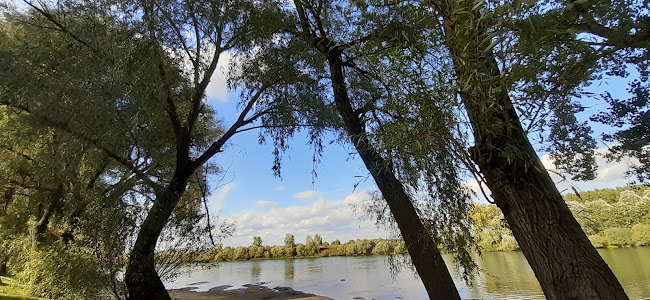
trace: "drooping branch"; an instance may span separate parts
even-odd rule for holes
[[[155,190],[159,190],[160,186],[149,178],[144,172],[136,167],[132,161],[116,153],[104,145],[98,140],[90,137],[80,132],[78,132],[73,129],[66,123],[59,122],[48,117],[37,113],[25,106],[13,104],[5,102],[0,102],[0,105],[5,105],[22,111],[28,113],[42,122],[46,125],[59,129],[95,147],[106,154],[107,156],[121,164],[135,174],[138,178],[142,180],[148,185]]]
[[[197,182],[198,185],[200,190],[202,200],[206,213],[207,229],[209,236],[211,242],[213,246],[216,246],[215,240],[212,233],[212,228],[210,215],[207,202],[207,185],[206,178],[200,178],[198,174],[196,174]]]
[[[236,133],[239,133],[257,129],[276,128],[300,127],[314,127],[319,125],[313,124],[283,124],[281,125],[262,125],[249,127],[237,130]]]
[[[186,53],[194,68],[198,70],[199,63],[197,59],[193,56],[191,51],[185,42],[185,38],[182,34],[180,29],[177,25],[172,19],[169,13],[164,10],[160,10],[163,17],[169,24],[180,43],[183,49]],[[197,53],[196,57],[200,57]],[[197,39],[198,41],[198,36]]]
[[[156,36],[156,30],[152,20],[154,7],[146,5],[143,7],[144,13],[143,20],[145,21],[148,31],[150,41],[154,49],[157,60],[158,73],[165,93],[165,101],[167,105],[165,109],[170,119],[173,129],[177,144],[177,147],[182,145],[184,133],[183,125],[181,123],[173,97],[171,88],[168,83],[168,80],[164,62],[162,59],[164,57],[162,48]]]
[[[66,34],[74,40],[102,57],[104,57],[103,53],[99,50],[68,29],[67,27],[60,22],[50,13],[43,8],[39,7],[30,1],[26,0],[23,0],[23,2],[32,8],[55,25],[57,30]],[[45,28],[50,28],[49,26]]]

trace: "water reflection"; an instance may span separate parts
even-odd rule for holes
[[[307,259],[308,264],[306,270],[307,276],[314,278],[322,278],[323,266],[317,259]]]
[[[294,260],[292,259],[285,259],[284,261],[283,259],[284,265],[284,276],[285,280],[293,280],[295,271]]]
[[[599,253],[608,264],[615,274],[625,289],[630,298],[639,298],[643,297],[650,298],[650,247],[642,248],[630,248],[608,249],[599,249]]]
[[[480,279],[485,282],[485,288],[488,293],[493,293],[501,295],[505,292],[515,290],[524,295],[530,295],[541,294],[541,288],[527,262],[525,258],[521,252],[491,252],[484,253],[482,259],[478,259],[479,266],[483,269],[483,274],[480,275]]]
[[[260,277],[262,269],[260,265],[260,261],[253,261],[250,263],[252,263],[250,268],[251,272],[251,283],[256,283],[260,282]]]

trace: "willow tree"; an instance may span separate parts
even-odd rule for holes
[[[432,164],[413,164],[414,155],[410,150],[421,150],[428,147],[438,148],[437,142],[443,143],[445,133],[423,139],[419,149],[415,146],[397,149],[393,139],[401,139],[395,133],[409,131],[405,122],[398,122],[400,113],[407,115],[410,108],[406,103],[411,99],[426,94],[430,83],[422,79],[417,72],[427,68],[412,67],[416,63],[427,64],[424,60],[417,62],[399,61],[399,56],[417,52],[427,45],[414,42],[427,37],[428,31],[422,26],[428,19],[420,9],[413,7],[389,8],[378,6],[365,10],[345,1],[302,1],[294,0],[297,28],[287,30],[293,34],[297,50],[307,56],[303,63],[305,71],[328,86],[327,94],[321,96],[323,102],[333,105],[342,123],[341,130],[354,147],[377,185],[386,204],[376,207],[383,211],[391,210],[387,215],[395,221],[414,266],[431,298],[456,299],[460,297],[438,248],[439,243],[458,251],[457,256],[462,262],[467,262],[468,233],[467,214],[469,194],[459,182],[455,168],[444,169]],[[455,157],[439,150],[438,160],[453,164]],[[420,151],[419,159],[435,157]],[[414,16],[418,17],[415,27],[408,19]],[[421,202],[430,204],[429,210],[422,210]],[[441,116],[453,116],[450,112],[441,110]],[[393,127],[403,126],[401,132]],[[428,213],[441,209],[432,215]],[[469,271],[471,264],[465,264]],[[423,58],[415,54],[411,57]],[[392,64],[401,64],[398,68]]]
[[[16,95],[3,99],[3,104],[40,116],[42,120],[75,136],[107,155],[111,160],[121,165],[146,186],[143,198],[150,199],[148,212],[140,224],[136,240],[130,253],[125,275],[129,299],[170,299],[156,269],[154,252],[161,233],[179,205],[193,176],[206,165],[212,157],[223,150],[228,140],[237,133],[262,127],[276,130],[276,147],[283,148],[281,139],[291,136],[294,122],[316,119],[309,111],[294,107],[291,97],[269,100],[264,93],[283,93],[273,88],[283,76],[273,76],[243,87],[241,111],[236,121],[224,129],[214,117],[214,111],[206,104],[205,91],[225,51],[254,52],[261,45],[273,39],[275,19],[279,11],[277,3],[269,1],[190,1],[170,2],[164,1],[60,2],[54,10],[41,1],[37,4],[27,1],[33,13],[26,17],[14,16],[25,24],[53,33],[62,44],[44,45],[47,50],[68,51],[67,62],[45,61],[46,73],[36,73],[37,77],[48,75],[55,79],[57,71],[83,72],[89,69],[93,74],[78,83],[67,83],[71,90],[51,95],[47,87],[36,89],[42,93],[35,95],[15,81]],[[90,95],[95,106],[87,106],[75,88],[99,85],[98,95]],[[109,143],[119,134],[133,138],[127,152],[115,151]],[[108,29],[101,26],[108,20],[115,22],[123,31],[123,35],[105,34]],[[77,51],[82,51],[98,63],[94,64],[75,63]],[[127,110],[132,117],[125,120],[121,118]],[[114,78],[129,78],[123,82],[115,82]],[[47,111],[43,99],[51,101]],[[114,42],[120,37],[123,44]],[[142,141],[136,137],[148,136]],[[99,27],[103,34],[96,34]],[[145,141],[151,144],[141,145]]]
[[[103,288],[108,288],[118,294],[124,293],[117,283],[117,274],[124,266],[121,260],[140,212],[133,198],[148,193],[144,179],[133,174],[132,170],[113,158],[132,154],[132,159],[148,156],[160,160],[167,155],[151,146],[154,140],[147,137],[154,131],[140,131],[127,121],[138,121],[135,110],[124,101],[118,110],[114,101],[122,96],[124,86],[134,82],[120,71],[134,71],[127,58],[121,57],[123,63],[111,69],[99,61],[93,51],[70,42],[69,37],[51,30],[43,30],[36,25],[50,22],[33,13],[5,15],[0,33],[5,41],[0,48],[3,74],[13,74],[0,80],[0,109],[2,113],[0,144],[3,159],[0,169],[3,195],[3,211],[0,215],[3,238],[3,250],[12,249],[13,258],[38,257],[33,259],[12,259],[20,264],[14,270],[18,271],[28,263],[39,268],[57,259],[70,261],[57,270],[47,269],[25,270],[30,289],[39,296],[61,297],[81,293],[88,298]],[[115,43],[105,43],[104,51],[111,51],[110,45],[123,50],[112,57],[129,56],[135,48],[119,42],[126,32],[106,18],[102,24],[90,22],[88,18],[68,22],[69,27],[83,27],[93,32],[84,32],[95,37],[95,42],[105,41],[107,29],[111,31],[110,40]],[[57,275],[58,271],[78,274],[88,281],[85,288],[66,290],[67,286],[84,284],[69,282],[80,278]],[[30,234],[34,235],[33,249],[20,245]],[[155,124],[155,118],[150,115],[140,119]],[[81,263],[87,264],[83,271],[73,269]],[[104,276],[100,286],[93,280]],[[52,285],[52,280],[59,280],[60,284]],[[162,171],[154,166],[152,173]],[[140,152],[132,152],[138,144]]]
[[[518,68],[517,73],[528,75],[518,76],[521,82],[535,82],[532,77],[545,78],[546,91],[528,89],[539,97],[569,92],[582,97],[581,104],[588,106],[599,101],[605,101],[610,107],[597,113],[590,119],[613,127],[601,137],[610,145],[608,158],[620,160],[629,157],[636,158],[639,163],[630,165],[630,173],[643,183],[650,178],[650,162],[648,150],[649,105],[648,98],[648,71],[650,40],[648,5],[640,1],[616,1],[573,1],[559,2],[545,7],[541,3],[518,6],[505,10],[506,14],[499,21],[499,31],[510,33],[518,61],[526,60],[531,63]],[[627,81],[626,89],[630,96],[609,89],[596,94],[582,93],[585,85],[601,80],[607,81],[618,77],[621,83]],[[564,164],[563,169],[572,170]],[[554,74],[549,79],[545,74]]]
[[[550,299],[627,299],[625,292],[613,273],[591,244],[570,211],[530,142],[527,130],[522,126],[517,106],[511,98],[507,74],[500,69],[509,67],[495,56],[495,51],[508,47],[492,49],[498,44],[491,39],[497,34],[492,31],[493,20],[489,4],[461,0],[453,1],[435,1],[422,1],[431,8],[442,29],[443,38],[453,64],[460,97],[471,127],[474,143],[467,151],[476,167],[479,178],[490,190],[495,203],[502,211],[514,235],[540,283],[546,297]]]

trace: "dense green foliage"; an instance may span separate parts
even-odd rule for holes
[[[2,282],[0,285],[0,300],[40,300],[44,298],[38,298],[27,296],[27,288],[25,283],[20,281],[15,278],[7,277],[0,277],[0,282]]]
[[[594,246],[598,248],[613,246],[643,246],[650,245],[650,187],[636,187],[620,188],[615,190],[605,189],[566,195],[567,204]],[[493,205],[476,204],[472,217],[476,224],[476,230],[475,237],[480,247],[486,251],[506,251],[518,249],[518,245],[503,219],[502,213]]]
[[[148,47],[135,30],[106,11],[84,11],[80,7],[45,11],[35,8],[24,13],[3,10],[0,31],[3,41],[0,47],[0,59],[3,75],[0,85],[0,156],[0,258],[0,262],[8,263],[10,273],[25,281],[31,295],[60,299],[85,299],[111,294],[117,298],[125,298],[126,292],[122,279],[128,251],[132,247],[137,228],[155,198],[156,188],[167,183],[175,160],[174,141],[166,110],[154,99],[160,83],[155,76],[147,76],[147,70],[167,67],[168,84],[184,85],[171,57],[163,57],[159,64],[151,60],[139,60]],[[206,176],[218,169],[206,164],[192,179],[164,231],[169,240],[185,247],[191,240],[194,248],[209,244],[203,236],[220,225],[207,223],[207,213],[203,205],[207,188]],[[210,108],[204,108],[194,127],[192,145],[202,150],[221,131]],[[41,30],[54,21],[60,30]],[[166,248],[176,246],[166,242]]]

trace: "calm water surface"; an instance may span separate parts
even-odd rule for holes
[[[262,283],[269,287],[288,286],[300,291],[326,296],[336,299],[350,299],[354,297],[363,297],[367,299],[427,299],[425,290],[421,282],[408,270],[403,270],[396,278],[391,277],[387,257],[374,256],[370,257],[339,257],[304,259],[269,260],[238,262],[226,262],[209,269],[194,269],[188,273],[180,276],[173,282],[165,284],[169,288],[177,288],[193,286],[202,291],[221,285],[230,285],[236,288],[248,283]],[[483,258],[477,261],[483,271],[475,280],[471,287],[466,286],[452,266],[452,273],[463,299],[544,299],[541,289],[533,273],[521,252],[491,252],[483,254]],[[650,299],[650,247],[640,248],[600,249],[600,253],[613,270],[632,299]],[[451,266],[451,256],[446,256],[447,265]]]

